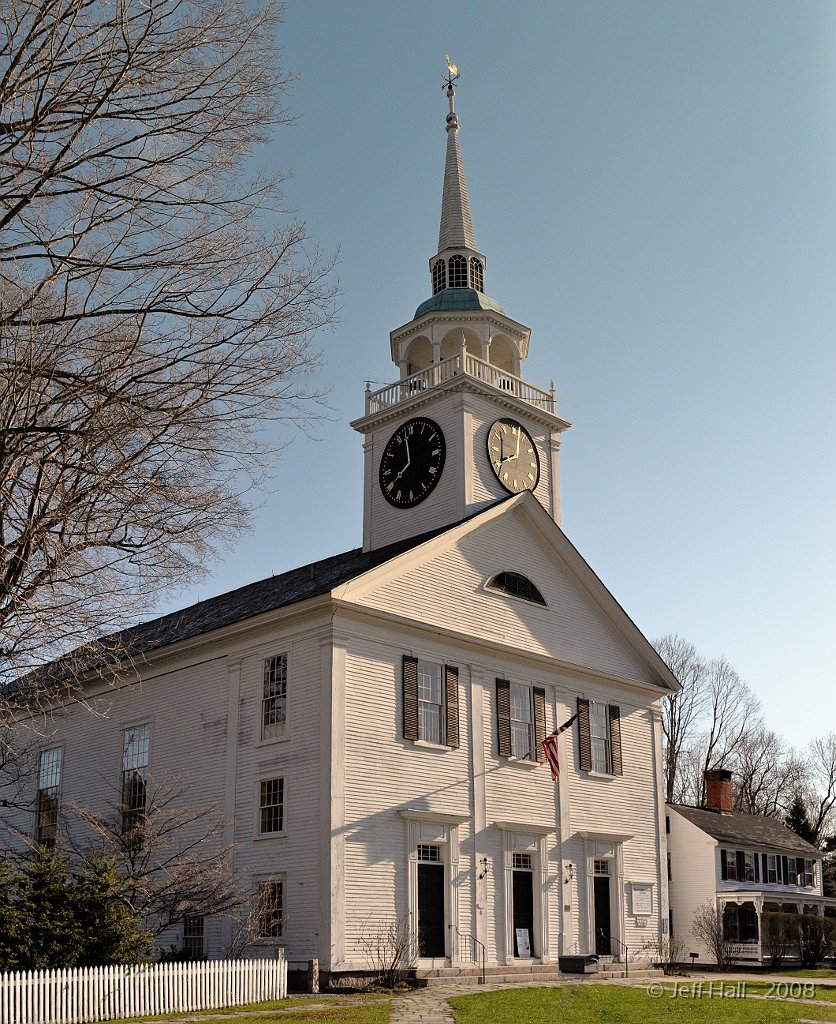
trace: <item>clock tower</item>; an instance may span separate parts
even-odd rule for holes
[[[453,523],[511,494],[530,490],[555,520],[559,522],[559,436],[571,423],[557,415],[554,384],[543,390],[522,377],[531,330],[506,315],[501,305],[485,293],[486,257],[477,248],[459,146],[455,97],[459,74],[449,63],[446,90],[450,108],[446,120],[447,142],[438,251],[428,262],[432,296],[420,304],[411,320],[390,333],[391,356],[400,373],[397,380],[376,391],[366,390],[364,415],[350,424],[365,437],[363,550],[369,550]]]

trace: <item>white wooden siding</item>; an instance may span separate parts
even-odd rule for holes
[[[715,904],[716,879],[719,875],[715,873],[716,843],[712,838],[677,812],[674,807],[668,806],[667,813],[670,823],[668,842],[671,860],[671,879],[668,884],[670,905],[673,919],[673,936],[687,943],[686,956],[692,951],[700,953],[698,963],[715,964],[715,959],[704,943],[697,939],[691,929],[694,916],[698,909],[707,903]]]

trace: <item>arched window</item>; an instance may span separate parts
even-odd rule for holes
[[[484,283],[484,277],[483,266],[480,260],[475,257],[471,257],[470,262],[470,287],[478,291],[483,291]]]
[[[457,254],[450,257],[449,262],[449,286],[452,288],[465,288],[468,286],[467,273],[467,261],[464,256]]]
[[[438,261],[433,265],[432,277],[433,296],[446,287],[446,265],[444,259]]]
[[[501,572],[489,581],[486,588],[520,598],[527,601],[545,606],[546,602],[537,587],[526,577],[521,574],[513,572]]]

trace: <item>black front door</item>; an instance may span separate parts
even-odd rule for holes
[[[531,871],[515,870],[513,874],[513,917],[514,939],[514,957],[532,955],[534,914],[533,909],[533,875]],[[526,929],[528,934],[529,951],[520,952],[517,939],[517,929]]]
[[[596,955],[611,955],[610,924],[610,880],[608,876],[594,876],[594,883],[595,948]]]
[[[445,957],[444,887],[444,866],[440,864],[418,864],[418,924],[419,956],[424,957]]]

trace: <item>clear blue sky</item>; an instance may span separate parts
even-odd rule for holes
[[[276,470],[274,489],[254,518],[254,531],[223,556],[207,578],[166,607],[181,605],[361,544],[362,441],[346,424],[362,413],[364,379],[387,383],[398,376],[388,354],[388,331],[408,321],[430,290],[426,262],[436,249],[445,141],[444,52],[460,67],[460,138],[477,239],[488,260],[486,291],[533,331],[525,378],[544,386],[556,379],[561,413],[575,423],[562,447],[563,529],[648,637],[678,631],[708,656],[725,655],[761,696],[769,724],[796,745],[835,727],[836,547],[836,308],[836,6],[829,0],[577,0],[573,2],[465,0],[450,4],[396,0],[288,0],[280,42],[286,66],[301,75],[288,100],[300,122],[279,130],[263,160],[293,173],[285,194],[325,251],[340,251],[341,322],[320,339],[332,413],[313,439],[298,433]]]

